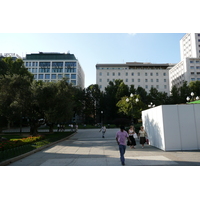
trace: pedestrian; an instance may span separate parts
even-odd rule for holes
[[[57,124],[57,132],[61,131],[60,130],[60,124]]]
[[[102,132],[102,138],[106,137],[105,136],[106,128],[105,126],[102,126],[99,132]]]
[[[116,134],[116,140],[119,146],[120,156],[120,160],[122,165],[125,165],[125,159],[124,155],[126,150],[126,146],[127,138],[131,144],[131,141],[130,141],[128,133],[125,131],[125,127],[123,126],[121,126],[119,131]]]
[[[129,138],[131,142],[131,144],[128,139],[127,144],[127,145],[131,147],[129,148],[134,148],[135,150],[136,143],[135,138],[137,138],[137,135],[133,126],[130,126],[129,131],[128,129]]]
[[[143,126],[141,126],[138,134],[140,138],[140,143],[142,146],[143,149],[144,147],[144,143],[145,145],[147,135],[146,131],[145,131]]]
[[[76,124],[75,127],[75,131],[77,134],[78,130],[78,124]]]

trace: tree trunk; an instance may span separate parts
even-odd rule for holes
[[[49,127],[49,133],[52,133],[50,134],[54,133],[53,128],[54,124],[50,124]]]
[[[37,135],[38,133],[38,129],[37,131],[38,127],[38,123],[36,122],[32,122],[30,125],[30,134],[33,135]]]

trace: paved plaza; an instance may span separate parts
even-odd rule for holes
[[[118,147],[115,138],[116,132],[120,129],[107,129],[107,131],[104,138],[102,138],[99,129],[82,129],[68,139],[53,145],[33,154],[9,164],[9,166],[121,166]],[[125,156],[126,162],[125,160],[126,166],[200,166],[200,151],[181,151],[165,152],[159,149],[149,145],[145,145],[144,149],[142,149],[138,139],[135,140],[137,144],[136,149],[132,149],[127,146]]]

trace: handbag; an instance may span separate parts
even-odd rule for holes
[[[134,132],[133,136],[135,139],[138,138],[137,134],[135,133]]]

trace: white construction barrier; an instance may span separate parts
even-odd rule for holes
[[[200,149],[200,104],[186,104],[182,105],[163,105],[152,108],[142,111],[142,122],[144,127],[148,134],[150,145],[154,146],[165,151],[182,150],[196,150]]]

